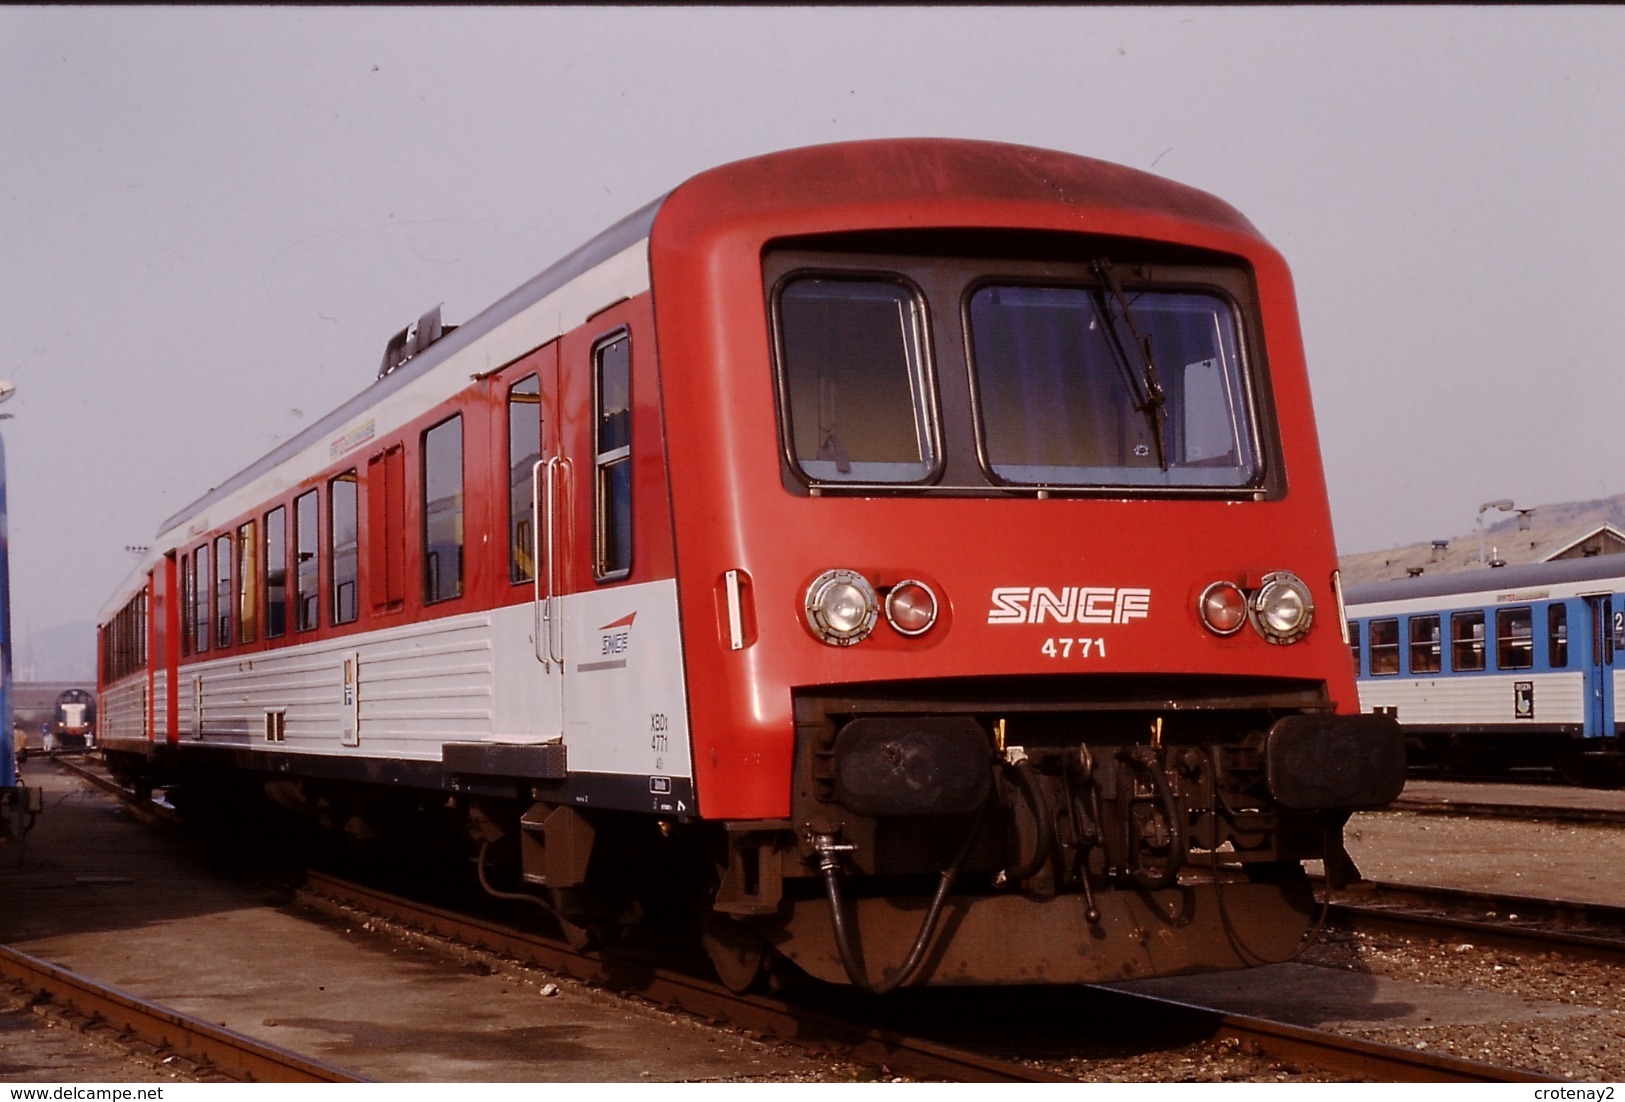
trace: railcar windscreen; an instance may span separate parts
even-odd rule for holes
[[[1120,303],[1102,291],[1077,286],[983,285],[970,296],[968,312],[973,374],[985,461],[994,478],[1016,485],[1238,488],[1257,484],[1262,468],[1241,369],[1237,320],[1231,303],[1215,294],[1187,291],[1143,291]]]
[[[912,289],[898,282],[810,277],[796,279],[784,286],[778,302],[789,438],[796,463],[807,476],[820,482],[919,483],[930,477],[937,465],[931,430],[923,345],[923,309]]]

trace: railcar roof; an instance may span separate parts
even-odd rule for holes
[[[554,291],[649,235],[654,218],[666,196],[662,196],[630,215],[569,254],[433,344],[243,470],[166,519],[156,533],[159,537],[339,428],[384,396],[417,378]]]
[[[1600,588],[1614,589],[1618,585],[1600,586],[1605,581],[1625,582],[1625,556],[1598,556],[1594,557],[1457,572],[1349,586],[1345,591],[1345,603],[1350,606],[1447,596],[1496,593],[1542,585],[1552,585],[1597,580]]]
[[[791,149],[737,161],[704,171],[610,227],[269,453],[167,518],[157,531],[161,537],[335,431],[387,395],[418,378],[552,292],[653,233],[658,214],[676,195],[697,203],[714,203],[705,216],[721,223],[772,206],[776,196],[791,196],[797,205],[887,201],[901,204],[968,199],[1010,203],[1024,202],[1156,212],[1256,238],[1259,232],[1232,206],[1197,189],[1130,168],[1073,154],[1005,143],[951,139],[880,139]]]
[[[980,201],[1016,209],[1025,205],[1132,212],[1161,216],[1262,240],[1256,228],[1233,206],[1201,190],[1133,168],[1071,153],[1001,142],[926,138],[853,141],[790,149],[730,163],[699,173],[673,192],[665,218],[689,204],[700,204],[709,220],[720,205],[736,218],[810,206],[896,205],[899,228],[932,222],[916,207]]]

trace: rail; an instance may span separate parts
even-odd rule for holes
[[[0,946],[0,978],[47,997],[95,1022],[107,1025],[122,1037],[136,1038],[160,1052],[174,1052],[232,1079],[269,1083],[365,1082],[352,1073],[225,1028],[198,1020],[5,946]]]

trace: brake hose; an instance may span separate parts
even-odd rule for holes
[[[1049,858],[1054,846],[1054,825],[1041,789],[1033,775],[1030,762],[1025,757],[1009,767],[1028,801],[1037,822],[1037,835],[1033,852],[1024,863],[1000,870],[993,878],[993,887],[1002,889],[1034,876]]]
[[[1177,882],[1181,861],[1177,854],[1184,848],[1179,825],[1179,808],[1166,775],[1147,747],[1137,746],[1119,755],[1131,768],[1150,777],[1170,831],[1170,854],[1161,871],[1155,874],[1149,873],[1136,862],[1129,875],[1131,883],[1142,890],[1158,890],[1174,886]],[[1128,852],[1137,856],[1139,849],[1135,842],[1133,817],[1125,808],[1125,824]]]
[[[872,983],[864,973],[852,945],[851,933],[845,916],[839,884],[839,853],[852,849],[836,843],[833,835],[823,835],[818,838],[817,851],[821,854],[820,867],[830,905],[834,938],[844,968],[852,984],[873,995],[889,994],[911,979],[923,961],[926,950],[936,929],[945,899],[978,833],[986,808],[985,804],[973,820],[966,837],[951,864],[943,871],[921,927],[908,955],[892,977],[879,983]]]

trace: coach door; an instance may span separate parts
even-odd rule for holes
[[[1613,667],[1617,641],[1625,634],[1625,603],[1604,594],[1586,596],[1591,622],[1591,648],[1585,676],[1586,708],[1584,736],[1588,739],[1613,735],[1614,687]]]
[[[560,455],[558,420],[558,346],[556,341],[531,358],[536,368],[533,412],[525,413],[510,396],[510,439],[516,438],[520,430],[514,419],[534,416],[536,450],[525,457],[530,463],[528,480],[522,476],[520,455],[511,455],[514,494],[528,481],[531,525],[528,533],[530,562],[524,565],[532,579],[532,638],[536,684],[540,690],[539,728],[550,737],[564,734],[565,641],[562,599],[568,588],[570,539],[568,506],[570,490],[569,461]],[[528,385],[521,380],[515,392]]]

